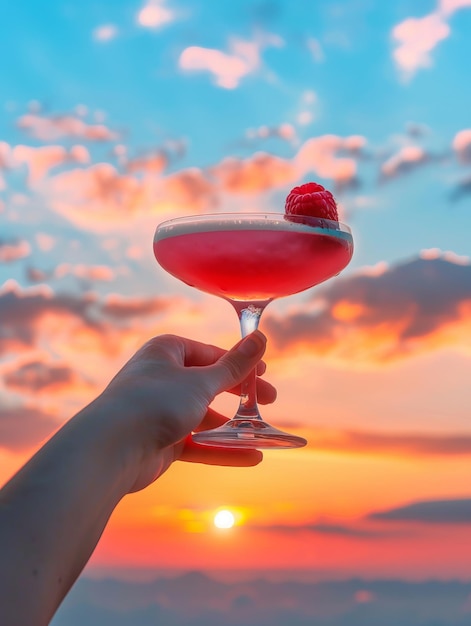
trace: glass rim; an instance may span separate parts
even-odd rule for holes
[[[165,220],[157,225],[156,234],[159,230],[178,225],[197,223],[206,223],[219,221],[228,223],[234,220],[248,222],[251,220],[256,220],[265,221],[270,223],[283,221],[306,226],[338,231],[352,235],[352,231],[348,225],[342,222],[323,218],[306,215],[291,215],[287,216],[286,213],[266,212],[223,212],[221,213],[210,213],[181,216]],[[305,220],[309,220],[308,224]]]

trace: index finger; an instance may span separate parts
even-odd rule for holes
[[[177,347],[181,358],[181,363],[186,367],[212,365],[229,351],[211,344],[207,344],[183,337],[170,335],[160,337],[160,349],[165,348],[166,343],[171,348],[172,356],[175,357],[175,347]],[[259,376],[264,374],[266,370],[266,365],[264,361],[260,361],[257,365],[256,371]]]

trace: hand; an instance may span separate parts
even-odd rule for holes
[[[217,427],[228,419],[209,407],[215,396],[224,391],[238,394],[241,383],[256,366],[258,375],[264,374],[265,366],[260,360],[265,350],[266,339],[262,333],[255,331],[227,352],[219,348],[172,335],[159,336],[146,343],[131,359],[115,377],[102,395],[120,411],[132,416],[133,435],[139,436],[141,453],[136,479],[130,490],[135,491],[142,489],[164,472],[174,460],[180,460],[220,465],[251,466],[258,464],[262,458],[262,453],[257,450],[201,446],[192,441],[190,432]],[[258,399],[261,404],[273,402],[276,397],[276,391],[270,384],[259,378],[257,382]]]

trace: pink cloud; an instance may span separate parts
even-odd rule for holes
[[[10,146],[6,142],[0,141],[0,170],[9,168],[11,163],[11,150]]]
[[[471,0],[439,0],[438,4],[438,8],[439,12],[447,16],[450,16],[456,11],[463,8],[471,8]]]
[[[464,163],[468,163],[471,162],[471,129],[465,129],[458,132],[453,139],[452,146],[458,157],[458,159]]]
[[[225,53],[218,50],[193,46],[185,49],[181,54],[179,60],[179,64],[180,68],[186,71],[207,71],[212,75],[216,84],[221,87],[228,89],[232,89],[238,86],[241,79],[255,69],[246,60],[238,56]]]
[[[106,24],[98,27],[93,31],[93,38],[100,42],[107,42],[112,40],[116,38],[118,34],[118,29],[115,25],[111,24]]]
[[[111,267],[101,265],[93,266],[88,266],[83,264],[73,265],[66,263],[64,263],[57,266],[52,275],[58,279],[67,275],[72,275],[78,278],[90,281],[112,281],[115,277],[115,271],[110,268]]]
[[[26,240],[4,241],[0,240],[0,263],[10,263],[29,256],[31,253],[31,249],[30,245]]]
[[[449,36],[451,31],[449,26],[444,20],[442,16],[436,13],[432,13],[421,18],[408,18],[393,28],[392,36],[396,43],[396,47],[393,53],[394,60],[399,68],[407,78],[413,76],[418,69],[430,67],[432,63],[431,53],[438,44],[441,41]]]
[[[354,135],[343,138],[335,135],[324,135],[307,140],[300,148],[294,159],[294,163],[300,177],[304,176],[309,173],[314,173],[320,177],[334,180],[335,184],[341,187],[351,183],[355,180],[357,173],[357,163],[356,159],[366,144],[366,140],[363,136]],[[353,156],[338,156],[339,152],[349,153]]]
[[[450,36],[451,30],[448,21],[457,10],[464,8],[471,8],[471,0],[439,0],[437,9],[421,18],[408,18],[395,26],[392,32],[392,37],[396,45],[393,54],[394,61],[405,78],[410,78],[420,69],[432,67],[432,53],[439,43]]]
[[[384,178],[392,178],[402,173],[407,172],[416,167],[429,161],[430,161],[430,156],[422,147],[409,145],[402,148],[381,165],[381,173]]]
[[[48,141],[55,140],[66,137],[73,137],[95,142],[105,142],[117,140],[119,136],[116,132],[109,129],[104,124],[88,124],[78,117],[71,115],[57,115],[48,117],[38,114],[30,113],[20,117],[17,122],[17,126],[34,137],[43,141]]]
[[[247,139],[252,140],[263,140],[271,138],[279,138],[290,143],[296,142],[297,138],[296,130],[292,124],[285,123],[278,126],[268,127],[270,126],[263,126],[253,129],[248,129],[246,132]]]
[[[148,0],[144,6],[139,11],[137,15],[137,23],[143,27],[155,29],[171,23],[176,18],[176,13],[165,6],[165,0]]]
[[[183,50],[179,58],[179,67],[185,71],[205,71],[211,74],[216,85],[228,89],[233,89],[237,87],[242,79],[260,69],[262,65],[261,56],[261,51],[264,47],[271,46],[281,47],[283,43],[281,39],[272,35],[258,35],[254,41],[245,40],[234,38],[229,42],[229,52],[223,52],[219,50],[195,46],[189,47]]]

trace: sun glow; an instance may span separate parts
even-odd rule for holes
[[[228,529],[233,527],[235,522],[235,518],[233,513],[228,510],[220,510],[215,514],[214,519],[214,524],[217,528],[222,529]]]

